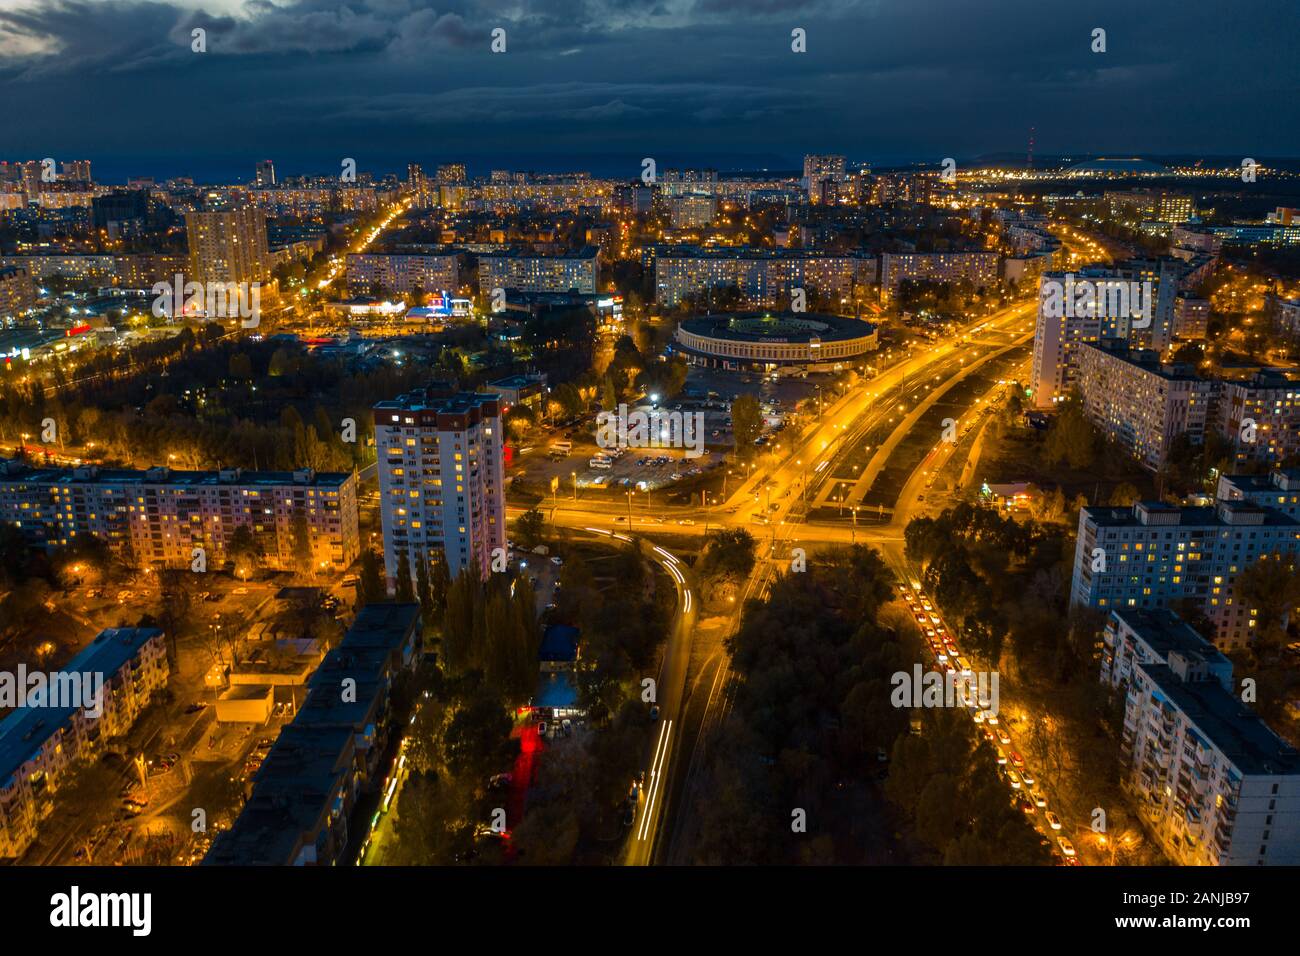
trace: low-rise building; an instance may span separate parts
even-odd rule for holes
[[[158,691],[167,685],[169,668],[163,631],[156,628],[114,628],[103,631],[58,673],[79,678],[83,689],[88,679],[101,682],[96,705],[54,697],[40,706],[29,703],[14,710],[0,722],[0,858],[20,857],[36,839],[41,822],[53,811],[55,793],[66,783],[77,764],[96,758],[113,739],[123,736]]]
[[[418,604],[371,604],[364,607],[338,647],[331,651],[311,678],[307,699],[290,725],[284,728],[253,778],[249,799],[231,829],[216,838],[204,865],[337,865],[356,853],[359,835],[351,818],[361,795],[375,790],[382,778],[385,756],[391,756],[390,740],[400,729],[393,707],[393,689],[401,675],[416,668],[420,640],[420,609]]]

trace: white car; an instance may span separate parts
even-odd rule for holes
[[[1060,819],[1055,813],[1049,810],[1045,812],[1044,816],[1051,829],[1056,830],[1060,830],[1062,826]]]
[[[1020,771],[1021,777],[1027,787],[1032,787],[1036,784],[1036,780],[1026,768]]]
[[[1040,792],[1035,792],[1033,795],[1033,800],[1036,806],[1041,809],[1047,807],[1047,801],[1044,795]]]
[[[1071,842],[1065,836],[1059,836],[1058,840],[1062,853],[1067,857],[1074,857],[1076,852]]]
[[[1012,769],[1007,771],[1007,777],[1010,784],[1013,789],[1018,790],[1021,788],[1022,784],[1020,776],[1018,772]]]

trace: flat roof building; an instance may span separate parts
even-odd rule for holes
[[[253,472],[235,468],[216,471],[176,471],[162,466],[143,470],[101,468],[93,465],[74,468],[35,468],[21,461],[0,459],[0,521],[18,528],[33,546],[67,546],[80,537],[95,536],[134,566],[192,567],[195,548],[203,548],[208,568],[225,559],[234,531],[246,526],[263,547],[265,566],[277,570],[296,570],[294,523],[300,515],[306,520],[313,569],[348,567],[360,553],[355,473],[317,473],[309,469],[292,472]]]
[[[1165,609],[1181,599],[1193,602],[1214,625],[1214,643],[1225,649],[1246,646],[1255,631],[1257,611],[1237,599],[1234,586],[1241,571],[1263,558],[1294,555],[1300,548],[1300,523],[1279,511],[1242,501],[1218,501],[1214,507],[1182,507],[1144,500],[1128,508],[1082,508],[1080,514],[1070,603],[1110,610],[1130,608]]]
[[[0,857],[20,857],[37,837],[41,822],[54,810],[53,798],[77,763],[95,758],[109,741],[125,734],[156,692],[166,686],[169,670],[163,632],[156,628],[113,628],[102,631],[59,672],[60,680],[49,680],[51,696],[38,704],[30,702],[10,712],[0,723]],[[82,693],[66,693],[70,687]]]

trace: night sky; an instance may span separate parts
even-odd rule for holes
[[[493,167],[547,169],[583,167],[600,174],[635,176],[645,155],[665,165],[700,162],[725,170],[746,167],[795,168],[805,151],[833,151],[876,163],[1024,154],[1031,125],[1038,155],[1192,155],[1266,158],[1300,155],[1300,59],[1295,56],[1298,17],[1294,0],[1109,0],[1071,4],[1053,0],[892,0],[805,3],[782,0],[571,0],[427,3],[422,0],[292,0],[285,2],[214,0],[0,0],[0,158],[91,158],[99,179],[189,173],[200,178],[249,177],[256,158],[273,158],[280,174],[338,171],[341,157],[356,157],[360,170],[402,171],[406,162],[467,161],[475,174]],[[207,28],[208,53],[190,52],[190,29]],[[808,53],[792,54],[790,32],[806,29]],[[507,53],[489,51],[494,27],[506,29]],[[1094,27],[1107,30],[1107,53],[1090,51]]]

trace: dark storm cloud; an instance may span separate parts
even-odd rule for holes
[[[237,9],[227,0],[145,3],[128,0],[6,0],[0,15],[0,92],[46,108],[10,114],[6,151],[57,149],[91,155],[156,138],[159,120],[223,130],[226,140],[263,154],[347,138],[403,148],[404,138],[440,131],[486,150],[612,146],[650,150],[691,146],[761,152],[830,149],[873,155],[963,156],[1023,149],[1032,125],[1040,151],[1218,152],[1263,155],[1300,154],[1293,7],[1283,0],[1241,0],[1228,9],[1215,0],[1101,0],[1080,6],[1031,0],[653,0],[252,0]],[[208,54],[190,53],[190,30],[201,25],[208,33]],[[807,30],[808,53],[790,52],[790,29]],[[1092,28],[1107,29],[1108,52],[1089,52]],[[507,30],[508,53],[490,53],[491,30]]]

